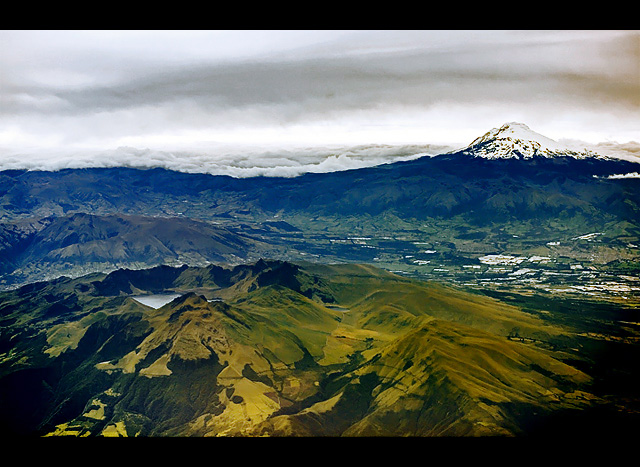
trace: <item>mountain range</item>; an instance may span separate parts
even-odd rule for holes
[[[447,286],[404,278],[368,265],[318,265],[259,260],[255,263],[226,268],[213,265],[201,268],[160,266],[145,270],[122,270],[75,279],[65,278],[26,286],[3,294],[1,303],[3,360],[0,375],[0,406],[3,434],[104,436],[547,436],[569,429],[565,436],[587,433],[601,423],[618,423],[609,433],[623,433],[637,417],[620,413],[621,390],[610,380],[611,370],[630,371],[618,361],[612,369],[600,346],[615,352],[615,343],[594,344],[585,334],[596,330],[595,323],[568,324],[539,310],[535,312]],[[173,293],[155,307],[145,305],[145,297]]]
[[[300,253],[321,258],[374,261],[374,251],[336,251],[330,240],[344,239],[344,233],[364,237],[383,235],[434,244],[440,242],[459,248],[461,243],[489,252],[504,248],[505,237],[539,239],[541,244],[598,232],[607,249],[608,263],[613,257],[625,262],[636,254],[627,245],[635,245],[639,236],[640,196],[636,179],[609,177],[640,171],[640,164],[584,152],[572,152],[529,130],[525,125],[512,123],[490,131],[460,151],[360,169],[287,178],[258,177],[247,179],[176,172],[163,169],[70,169],[53,172],[31,171],[0,171],[0,213],[3,256],[3,284],[13,286],[44,277],[21,269],[34,250],[44,257],[58,254],[59,245],[43,238],[54,225],[78,232],[78,237],[66,237],[67,247],[93,241],[87,263],[101,261],[125,268],[141,260],[133,251],[153,251],[144,265],[162,264],[164,260],[179,258],[185,247],[165,249],[167,239],[139,234],[116,259],[111,251],[101,256],[94,233],[84,232],[73,215],[83,213],[101,217],[100,222],[111,222],[107,216],[128,216],[128,226],[109,227],[123,237],[136,224],[142,231],[152,222],[184,224],[192,219],[209,236],[208,228],[221,227],[245,234],[243,241],[255,244],[255,240],[270,243],[272,253],[283,259],[302,259]],[[208,243],[194,254],[204,260],[220,261],[225,252],[214,253]],[[264,250],[244,247],[245,251],[257,252],[255,257],[264,256]],[[176,238],[181,227],[175,227],[174,243],[181,243]]]
[[[638,328],[637,310],[640,305],[640,185],[637,178],[619,176],[640,172],[640,163],[569,149],[516,122],[491,130],[459,151],[359,169],[291,177],[239,178],[156,169],[106,168],[0,172],[0,347],[0,422],[5,435],[152,436],[526,436],[602,433],[602,423],[619,436],[637,421]]]

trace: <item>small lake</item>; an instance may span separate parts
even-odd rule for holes
[[[146,295],[132,296],[133,299],[143,304],[151,307],[157,309],[161,307],[170,302],[176,298],[180,296],[180,294],[154,294],[150,295]]]

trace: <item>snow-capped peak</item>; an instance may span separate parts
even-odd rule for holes
[[[511,122],[491,130],[482,136],[476,139],[466,148],[462,152],[473,156],[491,159],[504,158],[522,158],[527,159],[535,156],[542,157],[549,157],[568,156],[576,158],[598,157],[595,153],[587,150],[577,151],[531,130],[526,124]]]

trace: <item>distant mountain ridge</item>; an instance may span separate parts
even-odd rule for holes
[[[115,251],[149,253],[159,265],[169,257],[181,262],[180,254],[190,261],[218,261],[241,255],[213,242],[213,221],[244,235],[247,245],[234,244],[246,252],[261,241],[266,242],[258,250],[292,251],[322,255],[327,251],[302,240],[314,224],[325,235],[341,236],[346,224],[362,226],[358,234],[368,236],[375,230],[398,231],[400,225],[413,233],[421,231],[421,223],[428,221],[458,229],[496,231],[507,225],[551,242],[559,232],[575,238],[586,233],[611,231],[617,245],[633,244],[640,233],[640,186],[635,178],[618,178],[614,175],[640,172],[640,163],[563,150],[560,146],[520,124],[510,123],[484,134],[464,150],[365,168],[327,173],[309,173],[293,178],[262,177],[238,178],[155,169],[110,168],[96,169],[67,169],[55,172],[0,171],[0,247],[9,252],[0,268],[7,273],[21,265],[15,257],[27,240],[52,229],[42,229],[42,218],[55,219],[62,229],[72,229],[63,238],[72,244],[64,245],[49,241],[28,246],[28,251],[39,251],[41,256],[81,262],[90,258],[111,263]],[[137,228],[120,226],[116,237],[95,239],[72,216],[83,213],[95,216],[141,216]],[[150,217],[163,224],[164,239],[149,233]],[[122,245],[125,233],[138,237]],[[190,246],[184,236],[194,237]],[[30,272],[20,280],[34,278]],[[120,261],[115,267],[129,267]],[[368,256],[357,255],[358,262]]]
[[[505,138],[483,137],[461,151],[361,169],[317,174],[307,174],[292,178],[261,177],[246,179],[200,174],[189,174],[161,169],[68,169],[56,172],[0,171],[0,219],[8,220],[83,212],[94,214],[125,213],[129,214],[196,217],[202,219],[252,212],[272,216],[280,210],[305,212],[309,214],[379,213],[389,210],[418,217],[443,215],[474,210],[510,185],[518,190],[537,191],[543,196],[557,198],[556,193],[561,190],[571,197],[580,196],[565,181],[606,191],[599,198],[624,198],[621,189],[633,189],[632,185],[618,183],[617,179],[595,181],[594,177],[605,178],[623,173],[640,172],[640,163],[601,157],[584,157],[573,152],[549,152],[538,143],[511,138],[509,132]],[[511,214],[517,216],[519,211],[512,210]]]

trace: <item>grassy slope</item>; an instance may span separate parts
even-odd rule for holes
[[[588,376],[557,360],[549,349],[535,345],[570,331],[543,323],[539,318],[492,298],[470,294],[453,288],[409,280],[366,265],[304,265],[301,270],[277,269],[295,274],[296,279],[272,274],[271,266],[259,271],[239,270],[233,287],[209,289],[209,293],[227,292],[225,302],[209,302],[199,294],[187,293],[156,311],[123,296],[93,298],[79,279],[10,294],[16,313],[30,301],[37,304],[34,320],[22,323],[46,323],[47,297],[78,297],[76,302],[95,311],[49,320],[43,350],[52,356],[78,362],[79,372],[62,377],[60,387],[68,387],[68,397],[95,397],[78,416],[68,418],[57,433],[128,433],[187,435],[227,435],[238,434],[305,435],[471,435],[519,433],[513,405],[571,407],[592,397],[578,387],[589,382]],[[175,276],[174,283],[206,290],[208,271],[185,269]],[[275,277],[294,285],[310,297],[276,283],[254,288],[260,282]],[[527,343],[510,341],[514,331],[535,338]],[[81,374],[88,381],[83,393],[74,388]],[[98,422],[87,415],[103,413]]]
[[[332,279],[330,283],[340,305],[347,310],[334,335],[341,334],[360,344],[350,347],[353,352],[361,352],[364,359],[358,369],[340,376],[335,393],[325,387],[321,401],[296,414],[277,416],[262,424],[256,432],[274,435],[304,434],[309,435],[334,435],[338,433],[349,436],[376,435],[502,435],[518,433],[518,425],[505,407],[510,404],[530,404],[541,406],[549,403],[565,407],[580,406],[576,401],[585,396],[588,400],[593,397],[574,389],[591,381],[587,375],[555,359],[544,349],[508,340],[507,336],[517,327],[520,334],[544,339],[567,331],[546,324],[536,317],[500,302],[439,285],[410,281],[370,267],[350,265],[346,266],[315,266],[314,271]]]

